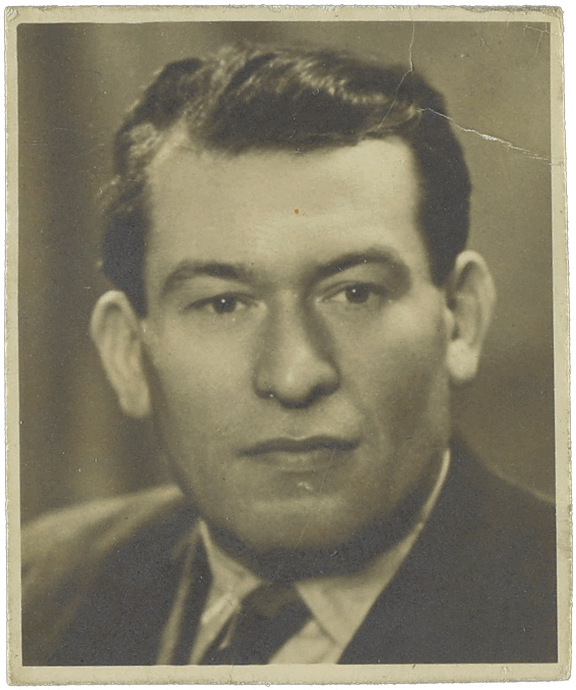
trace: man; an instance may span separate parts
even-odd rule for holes
[[[35,522],[24,539],[23,661],[35,665],[340,663],[503,663],[556,661],[554,510],[489,474],[451,434],[451,391],[474,378],[495,295],[489,272],[481,256],[466,249],[470,184],[461,150],[451,131],[441,98],[412,72],[402,73],[336,53],[235,45],[206,60],[187,60],[167,66],[131,113],[116,138],[116,176],[106,217],[104,271],[117,287],[100,298],[92,318],[92,336],[124,413],[152,420],[178,485],[71,509]]]

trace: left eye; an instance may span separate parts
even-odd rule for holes
[[[344,294],[348,302],[355,304],[361,304],[366,302],[374,292],[372,286],[368,285],[356,285],[348,287],[344,290]]]
[[[215,313],[220,314],[231,313],[235,311],[239,305],[239,301],[236,297],[229,295],[222,296],[212,299],[209,303]]]
[[[384,290],[373,284],[361,283],[350,285],[342,289],[332,297],[333,300],[342,302],[343,301],[353,305],[359,305],[367,303],[372,296],[383,296]]]

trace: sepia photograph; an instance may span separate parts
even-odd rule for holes
[[[570,518],[567,253],[561,9],[334,8],[226,7],[11,8],[6,11],[8,171],[7,292],[9,669],[12,683],[361,683],[564,679],[570,675]]]

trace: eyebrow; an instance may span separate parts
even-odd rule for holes
[[[317,266],[314,272],[317,279],[325,279],[331,277],[356,266],[367,264],[380,264],[389,266],[403,275],[407,276],[408,272],[408,267],[395,250],[379,248],[374,247],[358,252],[352,252],[344,254],[327,263]]]
[[[163,298],[176,290],[180,284],[195,277],[206,276],[232,280],[249,280],[254,274],[253,270],[242,264],[232,264],[216,262],[200,262],[184,260],[168,275],[162,286],[161,295]]]
[[[390,266],[402,277],[407,278],[409,273],[408,267],[393,248],[380,248],[373,247],[362,251],[345,253],[326,263],[316,264],[311,271],[312,281],[323,280],[360,265],[371,264],[378,264]],[[253,269],[241,263],[202,262],[187,260],[183,260],[166,278],[161,291],[161,297],[164,298],[173,292],[184,282],[200,276],[206,276],[230,280],[249,281],[254,279],[255,273]]]

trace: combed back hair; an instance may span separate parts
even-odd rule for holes
[[[194,146],[238,155],[248,150],[288,150],[302,152],[355,145],[364,140],[399,136],[413,148],[422,190],[419,213],[420,229],[428,250],[432,279],[440,286],[448,277],[457,255],[464,247],[468,236],[470,181],[462,151],[451,129],[442,97],[413,72],[400,68],[389,68],[329,49],[315,51],[284,47],[234,45],[226,47],[207,59],[188,59],[168,64],[133,107],[115,138],[115,174],[104,218],[103,270],[116,286],[126,292],[138,313],[146,314],[143,268],[149,223],[146,169],[175,125],[183,126]]]

